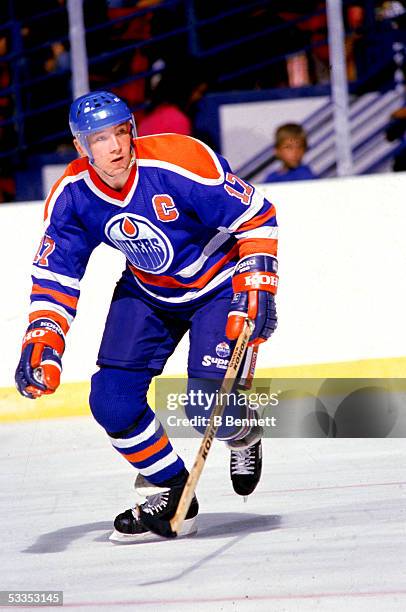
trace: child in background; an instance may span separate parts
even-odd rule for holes
[[[269,174],[264,180],[264,182],[275,182],[299,180],[306,180],[318,178],[312,171],[309,166],[302,164],[302,160],[307,148],[307,136],[302,126],[294,123],[289,123],[280,126],[276,131],[275,136],[275,155],[282,163],[281,168],[276,171]]]

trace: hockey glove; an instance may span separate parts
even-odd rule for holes
[[[34,399],[43,395],[53,393],[59,385],[62,368],[61,359],[65,346],[65,341],[63,331],[57,323],[49,319],[38,319],[29,325],[23,340],[21,357],[15,375],[15,380],[18,391],[27,398]]]
[[[231,340],[236,339],[242,331],[245,318],[248,317],[254,322],[255,326],[251,339],[250,344],[257,345],[267,340],[276,328],[277,319],[274,296],[276,292],[278,283],[277,268],[277,259],[268,254],[253,254],[245,257],[238,262],[233,275],[232,284],[234,293],[226,327],[226,335]]]

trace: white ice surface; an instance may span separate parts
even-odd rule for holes
[[[228,453],[221,443],[214,445],[197,491],[201,509],[198,534],[191,538],[117,547],[108,541],[114,516],[132,504],[134,471],[114,452],[100,428],[89,417],[1,425],[0,431],[1,465],[0,488],[1,521],[0,590],[21,589],[63,590],[67,610],[143,610],[156,612],[269,611],[390,611],[406,609],[406,447],[403,439],[357,440],[290,439],[264,440],[264,478],[246,504],[232,492],[228,474]],[[199,440],[174,439],[174,445],[190,466]]]

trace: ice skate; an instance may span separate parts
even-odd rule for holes
[[[131,543],[160,540],[161,538],[144,527],[139,518],[139,508],[142,508],[143,512],[164,520],[169,520],[174,517],[183,488],[189,473],[185,470],[181,474],[170,481],[167,487],[161,487],[150,484],[141,476],[136,479],[135,487],[138,495],[147,498],[144,502],[136,505],[117,516],[114,522],[114,530],[109,539],[114,542],[123,543]],[[196,521],[199,505],[195,494],[179,534],[180,537],[191,535],[197,532]]]
[[[231,449],[230,466],[230,474],[232,483],[234,490],[237,494],[245,497],[251,494],[255,489],[261,477],[262,465],[262,449],[261,438],[258,441],[247,447],[241,448]]]

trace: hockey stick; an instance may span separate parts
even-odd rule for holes
[[[176,537],[182,525],[191,503],[195,490],[220,423],[226,404],[224,400],[231,392],[236,382],[239,369],[246,352],[254,324],[247,318],[246,322],[234,349],[219,392],[220,401],[213,410],[193,466],[190,472],[178,504],[174,517],[169,521],[163,520],[144,512],[140,506],[139,517],[144,526],[151,531],[166,538]]]
[[[258,345],[252,345],[247,348],[244,366],[237,384],[237,388],[247,390],[251,389],[253,382],[255,371],[257,359],[258,349]]]

